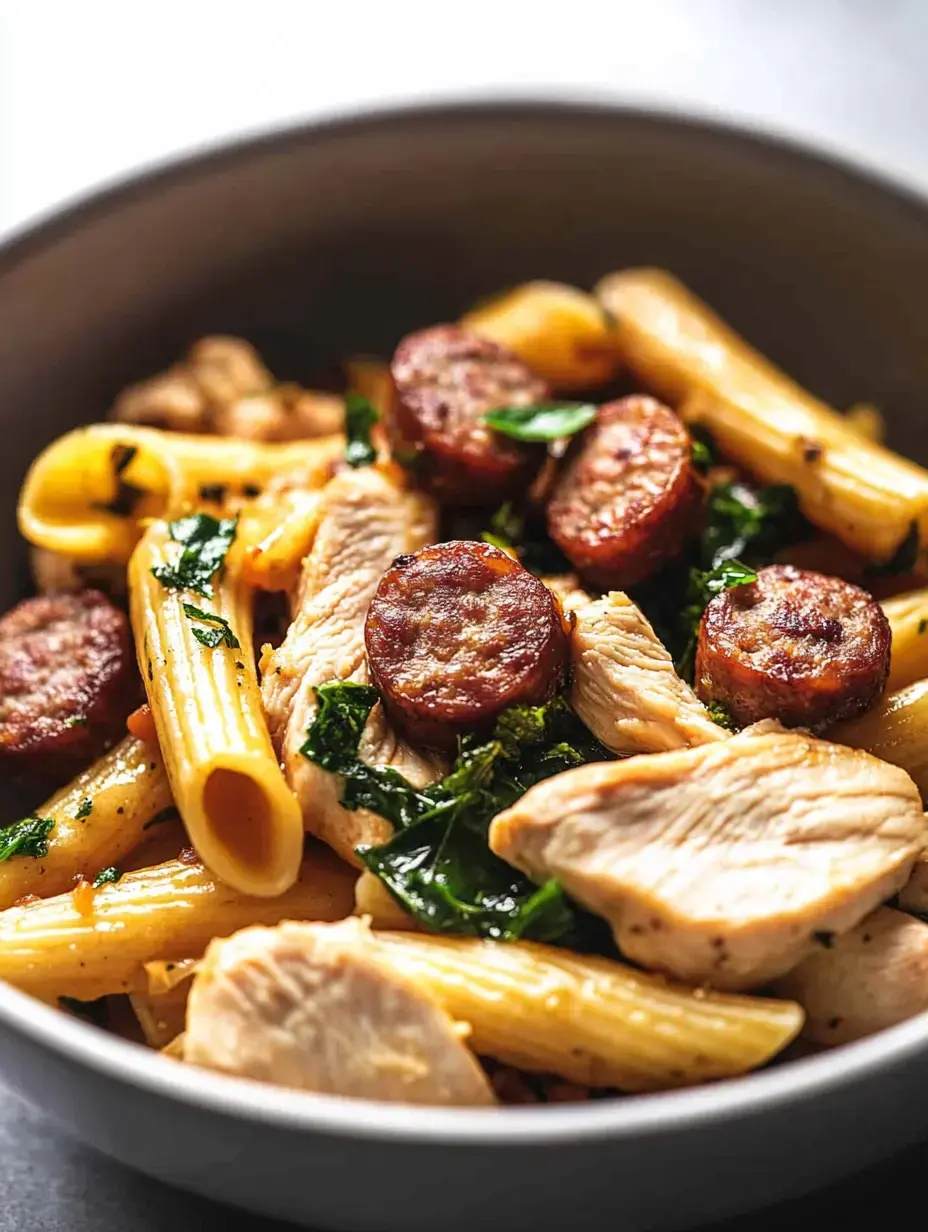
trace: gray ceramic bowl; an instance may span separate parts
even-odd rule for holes
[[[18,562],[0,575],[0,606],[13,603],[24,581],[14,527],[14,498],[30,457],[63,429],[101,417],[119,386],[170,361],[191,338],[205,331],[239,331],[263,346],[275,371],[296,378],[346,350],[387,351],[406,329],[455,315],[479,295],[530,277],[562,278],[585,286],[623,264],[659,264],[673,269],[798,378],[838,405],[866,398],[889,410],[892,438],[915,456],[928,456],[922,410],[928,400],[928,209],[901,193],[797,150],[719,128],[616,110],[521,104],[408,110],[312,127],[193,159],[93,199],[0,251],[0,493],[5,560]],[[427,1111],[312,1097],[228,1080],[181,1067],[0,988],[0,1068],[4,1079],[84,1140],[145,1172],[244,1207],[331,1229],[426,1230],[619,1227],[629,1230],[678,1227],[801,1192],[854,1170],[928,1130],[928,1017],[862,1043],[735,1081],[686,1092],[582,1106],[482,1113]]]

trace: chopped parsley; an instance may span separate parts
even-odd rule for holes
[[[84,797],[80,802],[75,817],[78,821],[90,816],[94,807],[92,798],[88,797]]]
[[[463,737],[452,771],[438,783],[419,790],[394,769],[365,765],[358,757],[359,744],[369,713],[379,699],[375,689],[349,682],[332,682],[316,689],[319,707],[301,752],[316,764],[343,777],[342,805],[349,810],[368,808],[391,821],[397,833],[381,847],[358,849],[361,858],[412,916],[431,930],[513,940],[522,937],[574,945],[602,930],[567,898],[555,880],[538,887],[490,851],[487,837],[490,820],[540,780],[588,761],[611,759],[560,697],[541,707],[515,707],[501,714],[490,739]]]
[[[27,856],[35,858],[44,858],[48,853],[48,836],[55,823],[53,818],[44,818],[33,815],[0,829],[0,863],[16,856]]]
[[[692,441],[692,447],[691,456],[694,467],[703,474],[707,473],[711,467],[717,464],[717,455],[714,442],[708,432],[699,425],[691,425],[689,430]]]
[[[121,871],[113,865],[103,869],[97,874],[92,883],[93,889],[98,889],[104,886],[118,883],[121,879],[123,875]]]
[[[377,452],[371,438],[372,429],[380,418],[380,414],[367,397],[356,393],[347,393],[345,403],[345,428],[347,441],[345,455],[345,462],[349,467],[356,468],[373,464],[376,460]]]
[[[221,645],[231,648],[240,648],[240,644],[226,619],[220,616],[205,611],[191,604],[184,602],[183,607],[184,612],[191,621],[201,622],[214,627],[203,629],[195,627],[191,630],[197,641],[205,647],[212,649]]]
[[[123,478],[124,473],[137,455],[138,450],[136,446],[117,444],[112,447],[110,455],[114,481],[114,494],[110,502],[95,502],[92,507],[122,517],[128,517],[132,515],[140,499],[146,495],[146,491],[130,483]]]
[[[572,436],[589,426],[595,419],[598,408],[592,404],[566,403],[547,403],[520,407],[502,407],[493,409],[483,415],[481,420],[495,431],[517,440],[527,442],[549,442]]]
[[[238,518],[218,519],[204,513],[198,513],[170,523],[168,528],[171,539],[184,547],[175,565],[155,565],[150,571],[167,589],[188,590],[208,598],[213,596],[212,578],[222,567],[229,549],[235,537]]]

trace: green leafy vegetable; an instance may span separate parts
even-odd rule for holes
[[[790,485],[772,485],[754,490],[742,483],[725,483],[711,488],[707,504],[707,524],[701,540],[701,559],[704,568],[711,569],[728,560],[744,558],[756,560],[767,559],[788,542],[801,536],[802,528],[795,491]]]
[[[222,566],[236,533],[238,518],[218,519],[208,514],[198,513],[168,524],[171,540],[184,546],[176,564],[154,566],[150,571],[167,589],[188,590],[208,598],[213,596],[212,578]]]
[[[364,765],[358,758],[359,741],[369,714],[379,697],[374,689],[348,682],[333,682],[317,688],[319,709],[301,752],[317,764],[344,777],[344,807],[372,809],[395,825],[397,833],[384,845],[359,851],[361,858],[415,917],[431,929],[510,940],[526,936],[550,942],[581,935],[585,917],[553,882],[539,888],[491,853],[487,841],[488,824],[497,813],[517,800],[531,785],[572,766],[611,758],[560,697],[542,707],[516,707],[502,713],[488,742],[469,736],[460,742],[458,756],[449,774],[437,784],[418,790],[395,770]]]
[[[731,732],[737,732],[739,728],[727,707],[718,702],[710,702],[706,708],[710,718],[719,726]]]
[[[913,521],[907,534],[890,559],[881,563],[875,563],[868,565],[865,571],[866,576],[873,577],[898,575],[908,573],[914,569],[918,559],[920,547],[920,541],[919,530],[917,522]]]
[[[531,515],[518,509],[512,502],[506,501],[491,517],[489,527],[479,532],[479,538],[506,551],[513,551],[525,568],[539,576],[570,572],[572,567],[567,559],[547,534],[547,529],[537,513]],[[478,537],[466,531],[460,537]]]
[[[53,818],[43,818],[33,815],[0,829],[0,863],[16,856],[29,856],[35,858],[44,858],[48,852],[48,836],[55,823]]]
[[[90,816],[93,810],[93,800],[89,797],[85,797],[80,801],[78,809],[75,815],[76,820],[81,820]]]
[[[136,456],[138,451],[136,446],[118,444],[111,447],[111,461],[114,477],[114,496],[109,502],[93,502],[94,508],[122,517],[129,517],[134,511],[140,499],[147,495],[146,491],[130,483],[123,478],[124,473]]]
[[[191,604],[184,602],[183,607],[184,612],[190,620],[205,623],[213,627],[206,629],[201,629],[194,627],[191,631],[198,642],[204,646],[211,649],[221,645],[231,648],[240,648],[240,644],[226,619],[220,616],[205,611]]]
[[[548,442],[572,436],[589,426],[595,418],[598,409],[594,404],[549,403],[522,407],[502,407],[493,409],[482,416],[483,422],[496,431],[517,440],[528,442]]]
[[[97,874],[92,883],[92,888],[97,889],[110,884],[117,884],[121,879],[123,874],[116,866],[110,866],[103,869]]]
[[[370,465],[376,461],[377,453],[371,439],[371,430],[381,416],[368,398],[356,393],[348,393],[346,397],[346,411],[345,415],[347,444],[345,454],[345,461],[349,467],[355,468]]]
[[[706,473],[717,461],[717,455],[713,439],[706,430],[698,425],[694,425],[689,428],[692,441],[692,458],[693,464],[699,472]]]

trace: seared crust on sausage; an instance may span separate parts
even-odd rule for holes
[[[439,325],[410,334],[399,344],[391,364],[395,395],[386,427],[396,455],[414,454],[417,482],[445,502],[465,506],[492,506],[527,487],[545,459],[545,446],[514,441],[492,430],[481,421],[482,415],[495,408],[533,405],[549,398],[548,385],[507,348],[454,325]]]
[[[700,626],[695,671],[697,693],[704,702],[722,703],[741,726],[772,716],[787,726],[818,727],[857,715],[868,708],[882,692],[890,667],[891,629],[882,609],[868,593],[843,580],[785,565],[773,565],[759,570],[757,582],[733,588],[715,597],[707,607]]]
[[[564,618],[553,593],[505,552],[482,542],[457,541],[435,545],[397,559],[382,579],[368,612],[365,634],[371,676],[395,725],[413,741],[439,748],[453,748],[459,734],[488,728],[501,710],[516,704],[539,704],[552,696],[563,679],[568,650],[568,637]]]
[[[62,779],[100,752],[107,741],[121,733],[126,716],[135,699],[127,618],[99,591],[85,590],[40,596],[23,601],[0,619],[0,764],[7,772],[34,774]]]
[[[685,426],[671,410],[651,397],[635,395],[601,406],[595,421],[574,446],[547,510],[549,534],[584,578],[605,589],[625,589],[653,575],[665,560],[677,554],[700,524],[701,486],[691,460],[692,444]]]

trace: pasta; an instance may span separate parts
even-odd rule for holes
[[[685,421],[708,427],[724,453],[765,481],[789,483],[796,489],[803,512],[817,525],[864,555],[880,561],[892,557],[915,525],[923,543],[928,539],[928,472],[865,439],[828,406],[812,397],[748,346],[668,273],[646,269],[625,271],[604,278],[597,287],[598,299],[615,315],[618,348],[636,375],[659,393],[673,399]]]
[[[139,538],[139,521],[152,517],[172,517],[198,501],[201,490],[219,485],[240,492],[245,487],[261,486],[281,471],[325,469],[345,448],[341,435],[285,444],[262,444],[233,439],[165,432],[151,428],[106,424],[77,429],[54,442],[34,462],[25,481],[19,504],[19,529],[31,543],[62,554],[81,564],[127,563]],[[135,494],[130,515],[115,508],[118,481],[130,484]]]
[[[302,813],[278,766],[262,710],[254,662],[251,592],[233,561],[215,584],[215,597],[209,601],[195,596],[194,612],[208,612],[225,625],[234,644],[203,645],[197,637],[198,625],[184,592],[167,589],[151,572],[167,565],[175,554],[166,524],[157,521],[150,526],[129,563],[131,611],[139,661],[174,797],[191,839],[202,859],[222,880],[243,893],[270,896],[280,894],[294,882],[299,867],[303,841]]]
[[[200,956],[212,938],[230,934],[252,923],[274,924],[283,919],[335,920],[351,912],[354,875],[327,852],[316,848],[306,856],[295,884],[276,898],[246,896],[217,880],[200,864],[178,860],[124,875],[119,882],[85,894],[76,891],[10,908],[0,914],[0,979],[44,999],[65,996],[85,1000],[148,988],[143,965],[156,960],[180,960]]]
[[[470,939],[383,932],[374,935],[382,959],[435,996],[453,1017],[470,1024],[474,1050],[525,1070],[555,1073],[577,1083],[636,1091],[654,1090],[735,1075],[762,1064],[797,1035],[804,1021],[801,1009],[794,1003],[716,994],[675,986],[616,962],[525,942],[502,946]]]
[[[28,815],[0,825],[0,978],[50,1005],[105,999],[112,1029],[177,1061],[315,1092],[453,1106],[578,1100],[725,1080],[794,1055],[801,1034],[834,1043],[914,1013],[922,999],[911,987],[925,940],[910,925],[928,898],[928,590],[913,589],[928,566],[928,471],[884,448],[884,412],[862,402],[843,415],[799,388],[666,272],[634,268],[604,277],[593,292],[537,279],[479,303],[454,323],[416,328],[388,359],[347,358],[344,391],[324,395],[277,383],[247,340],[201,338],[173,368],[122,393],[109,422],[67,432],[33,461],[17,509],[39,592],[0,617],[0,769],[40,800],[40,774],[63,786]],[[878,964],[857,959],[887,902],[915,946],[907,966],[887,944]],[[827,1025],[836,996],[862,1013],[852,1033]]]
[[[119,863],[145,840],[147,827],[172,805],[172,796],[158,748],[129,736],[36,810],[39,816],[54,819],[46,857],[0,862],[0,910],[26,895],[50,896],[61,893],[80,877],[91,879],[103,868]]]

